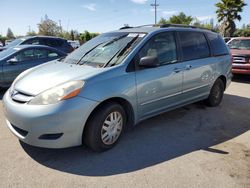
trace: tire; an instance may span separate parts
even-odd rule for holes
[[[101,152],[112,148],[119,140],[122,134],[126,124],[126,114],[123,108],[119,104],[112,102],[106,104],[102,106],[93,113],[87,123],[85,129],[83,133],[83,141],[88,147],[94,151]]]
[[[225,87],[223,81],[221,79],[217,79],[214,84],[210,92],[209,96],[206,101],[206,104],[211,107],[215,107],[219,105],[221,102],[222,101]]]

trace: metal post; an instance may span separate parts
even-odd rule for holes
[[[150,5],[153,7],[154,7],[155,13],[155,24],[157,24],[157,8],[159,5],[158,3],[157,5],[157,0],[155,0],[155,3]]]

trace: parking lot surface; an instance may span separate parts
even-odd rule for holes
[[[222,103],[219,107],[209,108],[200,103],[190,105],[163,114],[145,121],[127,131],[115,148],[103,153],[95,153],[84,147],[79,147],[57,150],[37,148],[22,143],[7,129],[2,110],[2,103],[0,107],[0,187],[106,187],[204,187],[250,187],[250,78],[237,76],[226,92]]]

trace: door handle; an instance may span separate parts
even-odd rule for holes
[[[174,68],[174,72],[177,73],[182,72],[180,71],[190,70],[192,67],[192,65],[188,65],[183,68],[177,68],[179,67]]]
[[[187,65],[185,69],[186,70],[190,70],[192,67],[192,65]]]

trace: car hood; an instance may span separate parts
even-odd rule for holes
[[[250,50],[245,50],[235,49],[231,49],[231,52],[233,56],[236,55],[244,55],[242,56],[247,55],[245,56],[250,56]]]
[[[84,80],[99,73],[103,71],[105,69],[100,68],[96,68],[89,66],[84,65],[80,65],[68,64],[56,61],[54,61],[36,67],[28,70],[25,72],[15,81],[14,88],[20,92],[22,92],[29,95],[34,95],[34,96],[44,91],[66,82],[68,81],[77,80]]]

